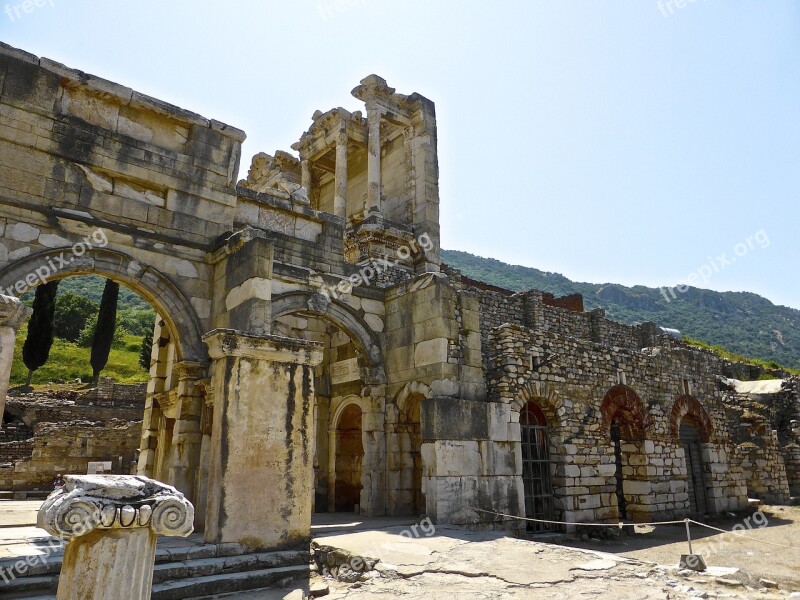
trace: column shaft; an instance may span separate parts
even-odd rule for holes
[[[337,136],[336,151],[334,204],[333,209],[334,214],[342,217],[346,217],[346,209],[347,183],[348,171],[347,167],[348,153],[348,137],[346,132],[343,128]]]
[[[368,180],[367,197],[367,210],[374,209],[381,210],[381,157],[380,124],[381,114],[379,110],[372,109],[367,111],[368,123],[368,153],[367,176]]]

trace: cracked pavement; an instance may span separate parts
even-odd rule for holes
[[[735,598],[800,598],[800,592],[750,587],[737,578],[737,569],[712,568],[705,574],[677,570],[679,556],[675,556],[675,565],[659,565],[643,560],[600,552],[508,537],[496,532],[474,532],[442,526],[430,537],[407,538],[399,534],[409,531],[401,527],[320,537],[314,541],[323,548],[336,548],[353,557],[379,560],[373,571],[366,573],[356,583],[346,583],[327,576],[331,599],[403,598],[409,600],[431,600],[458,598],[497,600],[511,598],[612,598],[628,599]]]

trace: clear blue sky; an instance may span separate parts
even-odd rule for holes
[[[439,130],[442,246],[562,273],[575,280],[658,286],[675,284],[723,254],[736,260],[713,274],[703,288],[756,291],[777,303],[800,308],[798,201],[800,197],[800,2],[781,0],[663,0],[641,0],[439,1],[435,0],[151,1],[36,0],[43,5],[16,17],[13,11],[23,0],[8,1],[12,16],[0,14],[0,39],[9,44],[112,80],[246,130],[242,177],[254,153],[288,148],[308,126],[314,109],[359,108],[349,91],[368,73],[380,74],[402,93],[418,92],[436,101]]]

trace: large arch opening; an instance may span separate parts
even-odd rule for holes
[[[684,451],[687,474],[687,485],[689,497],[689,506],[691,513],[701,515],[710,512],[707,497],[705,470],[701,447],[702,427],[692,415],[686,415],[681,422],[679,432],[680,443]]]
[[[98,279],[116,282],[140,296],[154,311],[155,315],[149,364],[143,377],[147,382],[146,397],[142,410],[142,424],[139,433],[138,456],[135,469],[138,473],[159,479],[176,487],[191,499],[195,497],[200,442],[194,434],[202,409],[202,397],[193,383],[205,376],[208,358],[205,346],[202,342],[200,321],[193,306],[166,275],[126,254],[104,248],[94,248],[72,257],[72,247],[52,249],[23,258],[0,270],[0,287],[23,294],[46,282],[61,282],[80,276],[94,276]],[[137,354],[141,353],[141,341]]]
[[[576,457],[565,452],[565,447],[570,441],[562,429],[560,415],[563,408],[563,402],[556,390],[546,383],[536,381],[527,383],[520,388],[514,402],[514,411],[519,422],[522,465],[522,473],[520,494],[521,510],[529,518],[566,521],[573,520],[569,513],[579,508],[574,502],[575,496],[567,494],[568,471],[574,470]],[[541,533],[558,529],[551,524],[529,522],[525,524],[530,533]]]

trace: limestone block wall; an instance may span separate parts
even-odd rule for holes
[[[97,386],[88,397],[103,402],[108,402],[134,404],[134,403],[143,405],[145,400],[147,388],[147,383],[133,384],[117,384],[113,378],[105,377],[100,377]]]
[[[790,496],[795,498],[800,496],[800,445],[793,443],[784,448],[783,453],[789,489]]]
[[[500,523],[503,528],[514,529],[520,528],[520,522],[512,519],[490,517],[474,508],[489,509],[512,515],[521,514],[523,503],[521,479],[522,467],[518,418],[516,424],[510,406],[506,404],[441,397],[435,397],[423,402],[422,434],[423,490],[426,498],[428,514],[438,522],[471,525]]]
[[[789,482],[783,456],[777,445],[777,434],[772,430],[765,432],[763,439],[739,444],[736,448],[736,457],[743,470],[749,496],[753,498],[757,498],[767,503],[782,504],[788,503],[790,496]]]
[[[142,420],[142,407],[113,406],[95,405],[76,399],[77,394],[72,393],[65,398],[52,398],[45,394],[32,394],[7,398],[6,414],[25,423],[29,428],[40,422],[50,422],[55,423],[71,421],[107,421],[113,418],[132,421]]]
[[[244,132],[112,83],[1,44],[0,49],[0,124],[0,285],[18,294],[41,282],[35,270],[47,268],[48,277],[63,276],[78,272],[103,274],[133,287],[176,323],[175,328],[193,335],[179,341],[188,358],[208,360],[198,336],[210,326],[212,269],[205,254],[217,237],[231,230],[236,211],[235,180]]]
[[[443,275],[428,272],[388,290],[386,298],[385,355],[387,379],[387,397],[393,398],[410,382],[420,382],[430,387],[432,394],[470,399],[485,398],[485,384],[482,365],[478,302],[474,295],[458,293]]]
[[[0,464],[6,463],[10,463],[30,457],[32,453],[34,445],[32,440],[27,440],[23,441],[8,441],[0,442]]]

